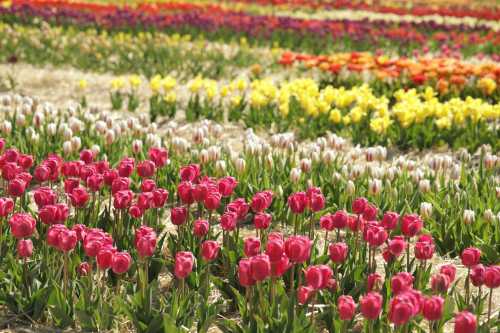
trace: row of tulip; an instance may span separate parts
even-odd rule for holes
[[[140,119],[121,120],[108,113],[93,114],[79,109],[57,110],[32,98],[2,97],[2,114],[6,118],[1,127],[6,140],[0,140],[2,188],[0,215],[5,223],[0,224],[0,303],[17,316],[59,327],[78,327],[88,330],[117,329],[125,317],[137,332],[206,332],[215,325],[226,332],[316,332],[324,327],[330,332],[345,332],[364,328],[369,332],[417,332],[427,322],[430,332],[442,332],[450,324],[456,333],[489,332],[500,324],[493,296],[500,283],[500,268],[490,263],[498,261],[500,229],[491,208],[498,211],[498,178],[499,158],[482,150],[479,160],[461,151],[462,162],[443,155],[430,156],[427,164],[399,158],[391,167],[383,147],[347,150],[341,137],[320,138],[312,145],[298,145],[289,134],[272,137],[273,147],[253,137],[242,152],[220,150],[222,130],[218,125],[200,126],[193,134],[192,145],[178,136],[160,137],[156,126]],[[435,252],[459,255],[468,272],[463,283],[455,265],[441,265],[434,270]],[[484,212],[484,218],[476,214],[465,207]]]
[[[121,111],[126,103],[129,111],[135,111],[145,98],[149,98],[148,108],[152,119],[161,116],[175,117],[177,109],[182,108],[188,121],[203,119],[242,121],[248,128],[274,127],[277,131],[297,130],[301,137],[316,137],[330,131],[339,132],[352,138],[354,142],[365,145],[384,144],[395,145],[403,148],[414,147],[422,149],[447,143],[453,147],[464,147],[474,150],[482,144],[490,144],[496,151],[499,143],[494,133],[498,131],[499,104],[490,104],[479,98],[453,98],[441,103],[432,87],[395,91],[393,95],[378,96],[367,85],[357,86],[350,89],[327,86],[322,88],[311,79],[298,79],[276,83],[269,79],[250,81],[239,79],[226,83],[198,77],[184,84],[180,84],[172,77],[154,76],[150,81],[148,94],[139,88],[145,84],[138,75],[114,79],[111,83],[110,96],[112,108]],[[84,92],[79,91],[83,104],[87,103]],[[86,81],[79,83],[86,87]]]
[[[0,22],[0,37],[2,41],[0,52],[0,61],[13,63],[22,62],[38,65],[50,64],[55,66],[68,65],[76,68],[98,72],[112,72],[116,74],[139,73],[150,77],[157,73],[165,73],[176,72],[179,77],[187,78],[198,75],[215,78],[234,76],[237,69],[249,67],[253,64],[260,62],[267,67],[272,65],[277,56],[269,57],[268,50],[250,49],[246,40],[239,40],[229,46],[208,41],[201,36],[197,36],[195,40],[189,35],[144,32],[136,34],[128,32],[109,32],[105,30],[100,31],[92,29],[85,30],[44,24],[38,27]],[[279,54],[276,49],[272,54]]]
[[[494,101],[498,101],[498,95],[500,91],[497,86],[497,82],[500,82],[500,67],[497,62],[489,61],[478,63],[472,63],[446,57],[441,58],[431,57],[418,57],[414,59],[400,58],[392,58],[382,55],[375,55],[368,53],[338,53],[327,56],[318,56],[288,52],[284,52],[278,62],[284,66],[290,67],[296,64],[302,64],[306,68],[317,68],[333,76],[333,78],[325,78],[340,85],[345,81],[352,82],[354,77],[359,82],[367,81],[367,75],[371,75],[370,85],[388,92],[387,85],[399,87],[424,86],[435,84],[435,88],[441,95],[452,94],[460,91],[460,96],[472,96],[491,97]]]
[[[211,6],[209,10],[188,10],[165,12],[150,10],[117,7],[111,10],[106,6],[104,11],[98,10],[95,4],[89,4],[89,10],[83,10],[84,3],[76,9],[73,3],[62,1],[35,3],[28,1],[15,1],[9,8],[0,7],[0,15],[7,21],[34,23],[39,19],[55,23],[74,24],[85,27],[101,27],[130,30],[153,29],[187,33],[194,35],[204,34],[210,38],[230,40],[244,36],[256,43],[272,41],[289,48],[322,52],[328,44],[337,44],[352,47],[359,51],[376,48],[393,48],[407,52],[420,48],[422,43],[428,43],[433,50],[441,47],[443,43],[448,43],[451,49],[457,47],[466,55],[480,53],[495,54],[499,43],[497,34],[489,29],[464,29],[437,23],[424,23],[414,26],[409,23],[395,24],[389,21],[363,22],[365,21],[306,19],[266,15],[252,15],[244,12],[228,10]]]

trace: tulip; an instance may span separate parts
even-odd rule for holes
[[[315,292],[315,289],[309,286],[302,286],[298,288],[297,292],[297,296],[299,304],[303,305],[306,304],[311,297]]]
[[[19,257],[24,259],[32,256],[33,250],[33,244],[31,240],[29,239],[19,239],[17,245],[17,252]]]
[[[162,188],[157,188],[152,191],[153,196],[152,197],[152,203],[154,208],[159,208],[163,207],[168,199],[169,195],[168,191]]]
[[[179,279],[185,279],[192,271],[194,263],[194,257],[192,253],[187,251],[181,251],[176,254],[175,259],[175,266],[174,270],[175,276]]]
[[[149,159],[153,161],[155,164],[157,168],[161,168],[167,164],[168,158],[168,153],[166,149],[162,148],[150,148],[148,155]]]
[[[414,312],[414,304],[403,294],[396,296],[390,301],[389,307],[389,311],[388,316],[389,320],[397,326],[405,325],[411,318]]]
[[[307,285],[311,287],[316,290],[326,288],[333,274],[331,268],[325,265],[319,265],[315,266],[311,266],[306,269],[305,273],[306,281]]]
[[[268,229],[271,223],[272,217],[270,214],[260,212],[262,213],[256,213],[253,220],[256,229]]]
[[[90,264],[87,262],[81,262],[77,267],[77,272],[79,276],[86,276],[90,273],[91,269]]]
[[[284,249],[286,254],[292,263],[302,263],[309,259],[311,251],[312,241],[308,237],[304,236],[291,236],[285,241],[284,245]]]
[[[393,256],[394,255],[396,257],[400,256],[403,252],[406,246],[406,242],[402,236],[396,236],[389,240],[388,245],[389,250]]]
[[[477,326],[476,317],[471,313],[467,311],[463,311],[455,315],[455,320],[454,333],[472,333],[476,332],[477,328]]]
[[[312,212],[317,212],[321,210],[325,207],[325,198],[320,189],[318,188],[311,188],[306,192],[307,200],[307,205]]]
[[[101,246],[101,247],[98,252],[96,257],[96,261],[98,266],[100,270],[105,270],[111,267],[112,263],[112,259],[114,254],[117,250],[111,246],[110,245],[108,246]]]
[[[140,257],[149,257],[153,255],[155,251],[156,247],[157,240],[156,237],[156,233],[152,232],[145,235],[141,236],[136,239],[136,246],[138,253]]]
[[[225,231],[231,231],[235,229],[237,225],[237,214],[233,212],[226,212],[221,216],[220,220],[221,228]]]
[[[186,208],[187,207],[173,207],[171,210],[171,220],[173,224],[179,226],[183,224],[187,221],[188,212]]]
[[[320,227],[328,232],[333,230],[334,229],[333,216],[330,214],[328,214],[323,216],[319,219]]]
[[[228,204],[226,208],[228,212],[232,212],[236,214],[237,215],[237,219],[240,220],[244,219],[248,213],[250,207],[245,201],[243,198],[239,198]]]
[[[450,285],[451,281],[448,275],[440,273],[441,274],[436,274],[431,277],[431,287],[433,291],[439,293],[443,293],[443,294],[447,292]]]
[[[356,305],[352,297],[348,295],[343,295],[338,298],[337,303],[337,309],[339,313],[339,318],[344,321],[350,320],[354,317],[356,309]]]
[[[16,197],[21,197],[24,193],[25,192],[28,185],[24,180],[19,178],[15,178],[8,183],[8,187],[7,191],[9,195]]]
[[[489,300],[488,305],[488,327],[490,327],[490,321],[491,317],[492,305],[493,289],[500,287],[500,266],[490,266],[485,269],[484,274],[484,285],[486,285],[486,287],[490,288]]]
[[[393,293],[397,295],[397,294],[410,290],[413,286],[414,277],[409,273],[405,272],[400,272],[392,277],[391,280],[391,289]]]
[[[57,197],[56,193],[50,188],[46,187],[41,187],[39,188],[33,192],[33,197],[38,208],[38,209],[42,208],[47,205],[53,205],[56,203]]]
[[[245,287],[249,287],[254,285],[256,281],[252,278],[251,274],[251,270],[250,259],[242,259],[239,261],[238,268],[238,276],[240,285],[244,286]]]
[[[345,211],[341,210],[337,211],[331,216],[333,226],[338,229],[342,229],[346,227],[348,223],[349,216],[348,215]]]
[[[409,214],[404,216],[403,217],[401,223],[401,230],[403,234],[404,235],[408,238],[414,237],[422,229],[423,225],[423,223],[420,217],[416,214]]]
[[[150,179],[143,179],[141,183],[141,191],[144,192],[150,192],[154,191],[157,187],[157,186],[154,180]]]
[[[260,255],[256,255],[250,258],[250,274],[252,279],[258,282],[267,279],[271,274],[271,264],[268,256],[264,254]]]
[[[223,178],[218,181],[218,190],[224,198],[225,197],[230,197],[238,183],[235,178],[229,176],[224,178]]]
[[[379,316],[381,311],[382,305],[382,296],[377,292],[370,292],[361,297],[360,302],[360,309],[362,314],[366,319],[371,320],[376,320]]]
[[[367,203],[363,212],[363,218],[368,221],[372,221],[376,219],[377,214],[378,210],[376,206],[370,203]]]
[[[122,274],[126,273],[129,269],[131,265],[132,261],[132,259],[129,253],[127,252],[115,252],[112,257],[111,267],[112,271],[116,274]]]
[[[470,279],[472,283],[475,287],[481,287],[484,283],[484,279],[485,267],[481,264],[480,264],[473,266],[471,269],[470,275]]]
[[[32,235],[35,230],[36,224],[36,220],[30,215],[26,213],[16,213],[10,218],[9,223],[11,231],[14,237],[19,239],[29,237]]]
[[[212,211],[217,209],[219,207],[221,200],[221,194],[217,191],[209,191],[203,202],[205,208]]]
[[[271,191],[265,191],[257,193],[253,196],[250,206],[255,213],[262,212],[270,206],[272,202],[272,195],[273,195]]]
[[[399,214],[395,212],[386,212],[383,217],[381,221],[381,225],[386,229],[388,230],[392,230],[396,229],[398,222],[399,218]]]
[[[415,244],[415,246],[414,250],[415,256],[418,260],[423,260],[423,261],[431,259],[434,253],[434,244],[428,242],[424,242],[420,241]]]
[[[467,277],[465,283],[465,289],[466,295],[465,299],[467,304],[469,304],[470,288],[470,273],[471,267],[472,267],[479,264],[480,259],[481,255],[481,251],[478,248],[470,247],[468,248],[467,248],[462,252],[461,257],[462,264],[468,268],[468,272]]]
[[[257,255],[260,251],[260,249],[261,243],[259,239],[255,237],[247,237],[244,241],[244,252],[245,256],[250,257]]]
[[[352,204],[352,210],[355,214],[360,215],[364,213],[367,203],[368,205],[368,200],[365,198],[361,197],[356,199],[355,199]]]
[[[192,165],[185,166],[180,168],[180,175],[181,181],[194,182],[195,182],[200,175],[200,166],[196,164],[190,164]]]
[[[448,276],[450,280],[450,284],[451,283],[455,280],[456,272],[456,267],[452,264],[445,264],[440,267],[440,273]]]
[[[290,264],[289,258],[284,254],[282,254],[281,258],[280,258],[276,260],[271,260],[271,276],[275,278],[278,278],[282,276],[289,269],[291,265]]]
[[[152,177],[155,173],[155,165],[153,161],[149,160],[147,160],[140,162],[137,166],[137,174],[142,178],[148,178]]]
[[[346,259],[348,254],[348,247],[346,243],[339,242],[339,243],[330,244],[329,249],[329,254],[330,258],[334,263],[339,264],[343,263]]]
[[[75,231],[67,229],[68,228],[62,228],[58,235],[57,246],[57,247],[60,251],[64,252],[68,252],[74,249],[76,245],[78,238],[77,240],[77,235]]]
[[[14,209],[14,201],[10,198],[0,198],[0,217],[7,217]]]
[[[426,299],[425,300],[423,306],[423,317],[429,321],[437,321],[441,319],[443,314],[444,299],[442,297],[438,296],[432,296]]]
[[[69,195],[71,202],[72,205],[77,208],[82,208],[85,206],[89,199],[89,195],[84,187],[77,187],[73,189]]]
[[[367,290],[368,292],[375,291],[379,291],[382,289],[383,281],[382,277],[380,274],[376,273],[370,273],[367,279]]]
[[[130,190],[120,190],[113,195],[113,207],[116,209],[125,209],[129,208],[132,202],[133,196],[133,192]]]
[[[87,178],[86,182],[88,187],[92,192],[96,192],[100,191],[104,184],[104,176],[98,173],[95,173]]]
[[[288,197],[288,205],[291,211],[295,214],[302,214],[307,206],[307,197],[305,192],[298,192],[293,194]]]
[[[282,238],[276,237],[272,237],[273,233],[271,233],[268,237],[268,239],[265,252],[269,257],[272,262],[278,261],[281,260],[281,259],[284,254],[284,242]]]
[[[210,240],[206,240],[208,241],[204,241],[201,245],[201,254],[203,259],[208,262],[216,259],[218,255],[220,249],[220,245],[216,241]]]
[[[196,220],[193,225],[193,234],[198,237],[201,238],[205,236],[208,233],[209,229],[209,224],[207,220],[203,220],[199,219],[200,220]]]

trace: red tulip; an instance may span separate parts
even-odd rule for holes
[[[260,253],[260,247],[261,243],[259,239],[255,237],[247,237],[244,241],[244,252],[245,256],[250,257],[254,256]]]
[[[145,160],[138,164],[137,168],[137,172],[140,177],[143,178],[147,178],[152,177],[155,173],[155,165],[153,161],[149,160]]]
[[[307,199],[307,205],[312,212],[317,212],[321,210],[325,207],[325,198],[320,189],[318,188],[314,188],[314,187],[309,189],[306,193]]]
[[[451,283],[455,280],[456,272],[456,267],[452,264],[445,264],[440,267],[440,273],[447,275],[449,278]]]
[[[340,242],[338,243],[334,243],[329,245],[329,254],[330,258],[334,263],[338,264],[342,263],[346,260],[348,253],[348,247],[346,243]]]
[[[406,324],[410,319],[414,310],[413,305],[403,294],[393,298],[390,302],[389,309],[388,317],[391,322],[398,326]]]
[[[33,192],[33,197],[35,201],[35,202],[39,209],[45,206],[46,205],[51,205],[55,204],[57,200],[57,196],[56,194],[51,188],[47,187],[41,187],[39,188]]]
[[[157,168],[161,168],[167,164],[168,158],[168,153],[166,149],[162,148],[150,148],[148,155],[149,159],[151,159],[155,164]]]
[[[16,178],[12,180],[8,183],[8,187],[7,191],[10,196],[19,197],[21,197],[24,193],[25,192],[28,185],[23,179],[19,178],[16,177]]]
[[[115,170],[107,170],[103,172],[103,174],[104,180],[106,185],[112,187],[113,184],[116,179],[120,178],[117,171]],[[122,189],[118,189],[116,191],[120,190]],[[118,186],[120,185],[116,185],[114,186]],[[127,187],[128,189],[128,186]]]
[[[346,227],[348,223],[349,216],[348,216],[347,212],[346,212],[342,210],[338,210],[340,211],[336,211],[332,216],[332,222],[334,227],[338,229],[342,229]]]
[[[360,298],[360,309],[363,316],[367,319],[372,320],[376,320],[379,316],[381,311],[382,305],[382,296],[377,292],[370,292]]]
[[[59,232],[58,237],[58,243],[57,247],[60,251],[67,252],[68,252],[74,249],[76,245],[78,239],[75,231],[64,228]]]
[[[204,207],[209,210],[215,210],[219,207],[221,200],[221,194],[217,191],[212,191],[208,192],[204,200]]]
[[[144,211],[143,210],[140,206],[136,205],[131,205],[128,211],[130,216],[136,219],[140,219],[143,215]]]
[[[80,179],[86,183],[89,177],[95,174],[97,174],[97,170],[96,170],[95,166],[91,165],[82,165],[80,168]]]
[[[143,235],[138,236],[137,231],[136,233],[136,239],[135,243],[138,253],[140,257],[149,257],[153,255],[155,251],[157,241],[155,232],[151,232]]]
[[[268,229],[271,223],[272,217],[270,214],[266,213],[256,213],[254,217],[254,224],[256,229]]]
[[[83,162],[77,161],[79,162],[73,161],[67,161],[62,164],[62,166],[61,171],[63,176],[66,178],[80,178],[80,170],[82,163]],[[47,167],[42,165],[36,168],[43,168],[47,170],[47,180],[50,173],[50,169]]]
[[[259,192],[254,195],[253,197],[250,205],[252,209],[255,213],[261,212],[268,208],[269,208],[272,202],[272,197],[273,195],[271,191],[262,191],[264,192]]]
[[[36,224],[36,220],[30,215],[26,213],[16,213],[10,218],[9,223],[11,231],[14,237],[19,239],[29,237],[32,235],[35,230]]]
[[[500,287],[500,266],[490,266],[485,269],[484,276],[484,285],[491,289]]]
[[[197,180],[200,175],[200,166],[197,164],[190,164],[192,165],[185,166],[180,168],[180,175],[181,181],[194,182]]]
[[[226,212],[221,216],[220,220],[221,228],[225,231],[231,231],[235,229],[237,224],[237,217],[236,213],[232,212]]]
[[[171,210],[171,220],[174,225],[181,225],[185,223],[187,219],[187,212],[188,214],[186,207],[173,207]]]
[[[431,277],[431,287],[434,292],[439,293],[445,293],[447,292],[451,282],[449,276],[445,274],[439,273],[440,274],[436,274]]]
[[[256,255],[250,258],[250,273],[253,280],[258,281],[262,281],[269,277],[271,273],[271,264],[268,256],[264,254],[260,255]]]
[[[338,298],[337,303],[337,307],[339,314],[340,319],[343,320],[350,320],[354,317],[356,309],[356,305],[352,297],[347,295],[342,295]]]
[[[443,314],[444,299],[442,297],[438,296],[432,296],[426,299],[425,300],[423,306],[423,316],[429,321],[436,321],[441,319]]]
[[[319,221],[320,225],[321,228],[327,231],[332,231],[334,228],[333,218],[332,214],[328,214],[321,216]]]
[[[29,239],[19,239],[17,245],[17,252],[19,257],[22,258],[27,258],[32,256],[33,250],[33,244],[31,240]]]
[[[33,156],[25,154],[20,154],[17,161],[18,165],[22,167],[25,170],[27,170],[33,166],[34,161]]]
[[[256,281],[252,278],[251,274],[251,270],[250,259],[242,259],[239,261],[238,268],[238,276],[240,285],[247,287],[254,285]]]
[[[280,277],[291,267],[289,259],[285,254],[282,254],[281,258],[280,258],[276,260],[271,260],[271,276],[275,277],[276,278]]]
[[[333,275],[332,269],[326,265],[317,265],[315,266],[311,266],[307,268],[305,273],[307,285],[312,287],[315,289],[322,289],[327,287],[329,282]]]
[[[224,198],[225,197],[230,197],[238,183],[235,178],[234,178],[230,176],[222,178],[218,182],[218,190]]]
[[[158,188],[152,191],[153,196],[152,197],[153,208],[159,208],[163,207],[168,199],[169,193],[168,191],[162,188]]]
[[[13,211],[14,207],[14,201],[10,198],[0,198],[0,217],[6,217]]]
[[[420,241],[415,244],[414,252],[415,256],[418,260],[427,260],[431,259],[434,253],[434,244],[428,242],[424,242]]]
[[[365,240],[368,242],[371,247],[378,247],[385,243],[388,237],[388,234],[385,228],[381,227],[380,225],[372,224],[367,224],[367,227],[365,228],[364,235]]]
[[[365,220],[370,221],[376,220],[378,209],[376,206],[370,203],[367,203],[364,210],[362,215]]]
[[[410,214],[403,216],[401,223],[401,230],[403,234],[404,235],[409,238],[414,236],[418,234],[422,228],[423,226],[423,222],[421,218],[416,214]]]
[[[104,270],[111,268],[112,264],[112,260],[114,255],[117,251],[116,249],[109,245],[105,246],[102,246],[98,252],[96,257],[96,261],[99,268],[99,269]]]
[[[193,225],[193,232],[195,236],[200,237],[200,238],[205,236],[208,233],[209,229],[209,222],[206,220],[198,219],[200,220],[196,220]]]
[[[392,277],[391,280],[391,288],[392,292],[396,295],[398,294],[409,290],[412,289],[413,285],[414,278],[413,277],[410,273],[404,272],[400,272]]]
[[[116,209],[127,209],[131,205],[133,197],[133,192],[130,190],[123,190],[116,192],[113,196],[113,207]]]
[[[381,223],[381,224],[385,229],[389,230],[393,230],[397,228],[397,226],[399,218],[399,214],[395,212],[386,212],[383,217]]]
[[[311,297],[315,292],[315,289],[309,286],[302,286],[298,288],[297,293],[298,300],[299,304],[306,304]]]
[[[178,195],[182,202],[183,203],[187,205],[194,203],[193,192],[193,184],[190,182],[182,182],[178,185],[177,189]]]
[[[113,195],[121,191],[129,190],[131,181],[131,179],[127,177],[116,177],[116,178],[112,180],[111,187],[111,191]],[[106,174],[105,177],[105,182],[106,180]]]
[[[302,263],[309,259],[311,251],[312,241],[308,237],[304,236],[291,236],[285,241],[284,246],[285,252],[291,262],[296,263]]]
[[[307,197],[305,192],[296,192],[288,197],[288,205],[291,211],[295,214],[300,214],[304,212],[306,207],[307,207]]]
[[[244,219],[248,213],[250,207],[243,198],[239,198],[228,204],[226,208],[227,210],[228,211],[233,212],[237,214],[237,218],[240,220]]]
[[[156,184],[154,180],[150,179],[144,179],[141,184],[141,191],[144,192],[151,192],[156,189]]]
[[[380,290],[383,283],[383,280],[381,275],[377,273],[372,273],[368,276],[367,281],[367,289],[369,292],[372,291],[378,291]]]
[[[86,181],[88,188],[93,192],[98,192],[104,185],[104,176],[98,173],[95,173],[87,178]]]
[[[470,277],[471,281],[474,286],[479,287],[483,285],[484,283],[484,279],[485,267],[481,264],[477,264],[479,265],[476,265],[471,268]]]
[[[77,268],[77,272],[79,276],[86,276],[90,273],[91,269],[89,263],[87,262],[81,262]]]
[[[58,248],[59,242],[59,233],[63,230],[67,229],[65,225],[59,224],[54,224],[48,229],[47,234],[47,244],[52,247],[57,248]]]
[[[111,270],[116,274],[122,274],[128,271],[131,265],[132,261],[132,259],[129,253],[125,252],[115,252],[112,257]]]
[[[89,199],[89,195],[85,188],[81,187],[77,187],[75,188],[74,188],[69,196],[71,200],[71,204],[75,207],[79,208],[83,208],[85,206]]]
[[[73,178],[69,178],[64,180],[64,192],[67,194],[71,194],[74,189],[78,187],[79,187],[80,181],[79,179]]]
[[[352,204],[352,210],[355,214],[360,215],[364,213],[367,203],[368,205],[368,201],[366,198],[362,197],[355,199]]]
[[[268,236],[268,239],[265,252],[269,257],[272,262],[278,261],[281,260],[284,253],[284,242],[282,238],[276,237],[271,237],[272,233]]]
[[[467,311],[462,311],[455,316],[455,320],[454,333],[475,333],[477,329],[477,324],[475,315]]]
[[[78,241],[83,241],[85,238],[88,231],[87,227],[85,225],[81,224],[77,224],[72,227],[72,230],[76,233]]]
[[[50,169],[47,167],[43,165],[41,165],[36,167],[33,174],[36,181],[41,183],[47,181],[50,177]]]
[[[175,267],[174,271],[175,275],[178,279],[183,279],[187,277],[191,272],[193,268],[194,262],[194,257],[192,253],[190,252],[185,251],[181,251],[176,254],[175,259]]]
[[[220,248],[220,246],[218,242],[211,240],[206,240],[208,241],[204,241],[201,245],[201,254],[203,259],[208,262],[208,261],[212,261],[216,259],[218,255]]]
[[[132,158],[125,157],[127,158],[122,159],[119,164],[117,168],[118,174],[121,177],[130,177],[134,169],[135,165],[135,160]]]
[[[476,265],[479,264],[481,253],[481,252],[478,248],[470,247],[464,250],[461,255],[461,260],[463,265],[470,268],[471,267]]]
[[[396,257],[398,257],[402,254],[406,247],[406,242],[403,236],[396,236],[389,240],[388,245],[389,251],[392,252],[390,253]]]

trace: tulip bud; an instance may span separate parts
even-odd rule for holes
[[[431,187],[430,185],[430,181],[427,179],[423,179],[419,181],[419,191],[422,193],[427,193],[429,192]]]
[[[290,181],[295,184],[300,180],[301,174],[301,170],[298,168],[292,168],[292,170],[290,172]]]
[[[137,140],[137,139],[132,142],[132,149],[135,154],[139,154],[142,150],[143,144],[141,140]]]
[[[301,171],[305,173],[309,173],[311,171],[312,163],[310,159],[302,159],[300,162],[300,167]]]
[[[491,223],[495,221],[496,217],[492,210],[490,209],[486,209],[483,215],[483,216],[485,220],[489,223]]]
[[[115,141],[115,133],[112,129],[106,131],[105,138],[107,144],[110,145]]]
[[[235,168],[238,174],[242,174],[245,170],[246,166],[246,161],[244,159],[240,158],[237,158],[235,162]]]
[[[474,222],[475,220],[475,212],[472,210],[465,209],[463,215],[463,219],[465,224],[470,224]]]
[[[346,192],[349,196],[353,196],[355,193],[355,185],[353,181],[349,180],[346,185]]]
[[[72,145],[70,141],[65,141],[63,144],[63,151],[65,155],[67,155],[71,154],[73,150]]]
[[[223,160],[218,160],[215,165],[215,168],[218,173],[223,174],[226,172],[226,162]]]
[[[422,202],[420,206],[420,215],[424,218],[430,218],[432,214],[433,208],[432,204],[427,202]]]
[[[9,121],[5,120],[2,124],[2,132],[7,135],[11,134],[12,129],[12,125]]]
[[[369,194],[374,196],[378,195],[381,191],[382,186],[382,182],[378,179],[371,179],[368,186],[369,188]]]

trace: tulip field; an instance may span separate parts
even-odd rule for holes
[[[0,0],[0,332],[289,333],[495,333],[500,331],[500,7],[496,1],[468,0],[371,1],[367,0]]]

